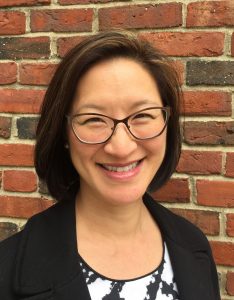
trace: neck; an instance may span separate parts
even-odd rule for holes
[[[79,192],[76,201],[76,211],[78,231],[79,233],[82,226],[82,231],[88,235],[91,233],[101,235],[108,238],[113,238],[122,239],[133,237],[137,234],[143,231],[144,224],[147,216],[148,216],[148,212],[143,203],[142,199],[139,199],[131,203],[125,204],[114,204],[102,201],[99,199],[82,195],[82,192]]]

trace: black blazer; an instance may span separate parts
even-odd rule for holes
[[[89,293],[78,262],[75,219],[75,201],[71,200],[63,203],[59,203],[30,219],[22,231],[0,243],[0,300],[90,300]],[[217,273],[208,241],[200,230],[185,219],[174,214],[153,200],[149,195],[144,195],[144,203],[160,227],[163,237],[167,244],[181,300],[220,300]]]

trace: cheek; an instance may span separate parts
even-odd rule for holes
[[[157,157],[163,158],[165,154],[166,148],[166,133],[163,133],[163,134],[159,136],[154,139],[147,141],[147,143],[146,145],[149,152],[153,155]]]
[[[94,161],[95,155],[97,153],[100,146],[96,145],[89,145],[81,143],[74,135],[75,134],[71,133],[68,135],[69,139],[69,147],[71,159],[74,166],[77,170],[81,168],[84,169],[88,168]]]

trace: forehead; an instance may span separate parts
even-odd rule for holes
[[[73,105],[73,110],[94,109],[99,109],[103,111],[113,110],[124,109],[129,110],[133,107],[138,105],[140,106],[148,103],[160,106],[162,103],[157,84],[155,80],[148,70],[142,66],[139,62],[126,58],[116,58],[110,60],[101,62],[91,67],[82,77],[78,83]]]

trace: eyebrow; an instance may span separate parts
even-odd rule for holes
[[[140,100],[136,102],[133,103],[130,107],[130,109],[135,109],[133,108],[137,107],[148,104],[148,105],[159,106],[163,106],[159,103],[156,103],[146,99],[144,100]],[[85,104],[80,107],[79,106],[79,110],[87,108],[90,109],[105,110],[106,106],[99,105],[92,103],[88,103],[86,104]]]
[[[79,106],[79,110],[86,108],[97,109],[102,110],[100,109],[105,109],[105,106],[98,105],[90,103],[86,103],[88,104],[85,104],[80,107]]]

